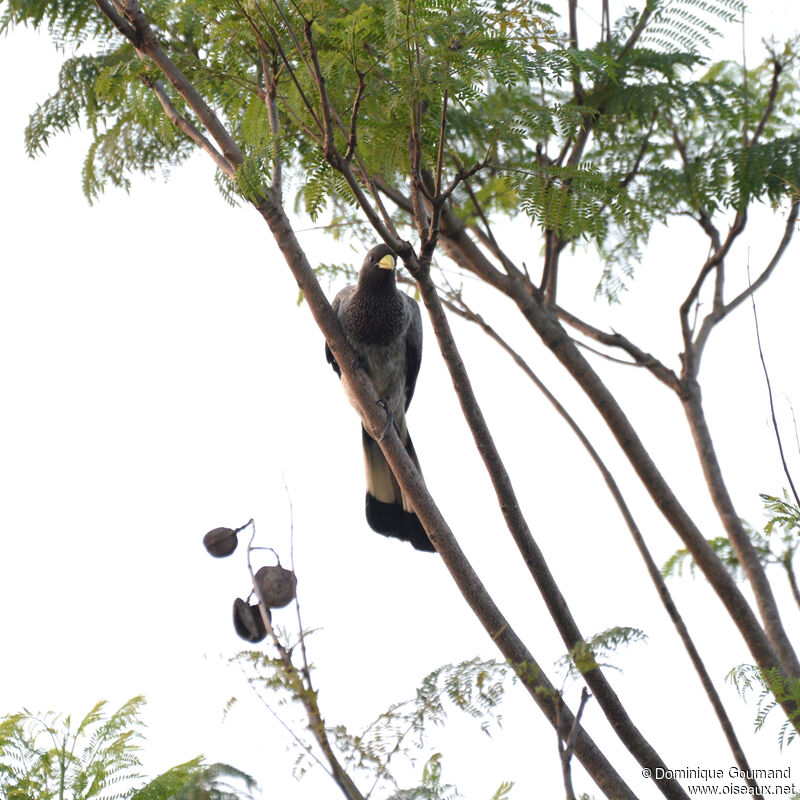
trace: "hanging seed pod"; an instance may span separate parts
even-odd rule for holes
[[[234,602],[233,611],[233,622],[236,633],[243,639],[249,642],[254,643],[262,641],[267,635],[266,628],[259,609],[258,605],[250,605],[245,601],[238,597]]]
[[[297,579],[293,572],[278,565],[276,566],[266,566],[259,569],[255,575],[256,584],[268,608],[280,608],[286,606],[295,598]]]
[[[212,530],[205,534],[203,539],[203,543],[207,551],[213,556],[219,558],[227,556],[234,552],[238,544],[237,531],[224,527],[220,527]]]

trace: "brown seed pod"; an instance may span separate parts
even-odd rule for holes
[[[295,598],[297,579],[293,572],[278,565],[261,567],[255,574],[255,582],[268,608],[280,608],[286,606]]]
[[[207,551],[213,556],[219,558],[227,556],[234,552],[238,544],[237,531],[229,528],[221,527],[212,530],[205,534],[203,539],[203,543]]]
[[[238,597],[234,602],[233,611],[233,621],[236,632],[240,637],[249,642],[254,643],[262,641],[267,635],[266,628],[259,609],[258,605],[250,605],[245,601]]]

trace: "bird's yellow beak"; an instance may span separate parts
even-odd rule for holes
[[[395,266],[395,260],[394,256],[390,254],[386,254],[386,255],[382,257],[378,263],[378,267],[382,269],[393,270]]]

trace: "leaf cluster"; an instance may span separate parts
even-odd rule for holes
[[[426,748],[433,729],[444,724],[453,709],[463,712],[479,722],[481,731],[488,735],[503,722],[498,709],[505,695],[508,682],[514,680],[514,672],[508,664],[475,658],[457,664],[445,665],[433,671],[423,679],[413,698],[392,705],[356,734],[343,724],[329,724],[319,721],[342,766],[352,775],[364,774],[391,793],[392,800],[404,798],[443,798],[459,796],[455,788],[441,781],[442,755],[437,753],[430,756],[423,767],[420,784],[411,788],[401,788],[392,763],[400,759],[414,764],[414,754]],[[268,690],[263,699],[270,706],[268,696],[287,712],[305,707],[306,711],[291,722],[286,712],[272,714],[290,731],[298,750],[294,774],[301,778],[316,758],[314,744],[303,727],[308,725],[308,698],[304,694],[296,672],[283,661],[258,652],[242,652],[235,660],[248,668],[250,685]],[[512,786],[504,782],[494,796],[499,800],[506,797]]]
[[[777,668],[765,670],[755,665],[743,664],[732,669],[727,677],[735,687],[744,700],[752,692],[757,693],[757,712],[754,724],[757,731],[763,728],[771,711],[778,705],[787,701],[793,702],[796,708],[800,709],[800,679],[787,677],[781,674]],[[800,715],[800,711],[796,711],[785,720],[779,729],[778,740],[781,748],[792,743],[798,734],[795,722]]]
[[[577,677],[591,670],[601,667],[610,667],[617,669],[609,658],[618,651],[620,647],[635,643],[647,641],[647,635],[641,630],[633,627],[621,626],[615,626],[592,636],[588,640],[579,642],[566,654],[559,659],[556,665],[570,677]]]
[[[108,713],[106,701],[99,701],[75,726],[71,717],[50,712],[39,714],[26,710],[0,718],[0,799],[5,800],[51,800],[189,800],[250,800],[256,784],[252,777],[226,764],[207,764],[199,757],[170,769],[151,781],[143,781],[139,756],[143,724],[140,717],[145,697],[133,697],[115,711]]]
[[[311,61],[310,39],[323,76],[333,118],[331,136],[340,153],[353,143],[363,175],[375,175],[401,191],[410,183],[409,132],[416,128],[423,174],[432,172],[437,159],[445,94],[449,100],[442,166],[451,175],[477,162],[484,166],[450,197],[449,208],[470,225],[483,215],[525,213],[540,229],[554,233],[563,245],[593,241],[605,264],[597,289],[610,298],[618,296],[654,224],[677,214],[739,210],[758,198],[777,202],[800,183],[796,46],[791,43],[748,72],[727,62],[706,67],[705,52],[722,25],[738,18],[744,8],[741,0],[650,0],[642,36],[630,45],[640,13],[623,14],[607,37],[580,49],[572,47],[562,22],[547,3],[500,0],[342,0],[334,4],[305,0],[286,4],[257,0],[183,2],[155,0],[142,6],[163,48],[232,132],[245,155],[234,182],[220,174],[216,180],[227,199],[253,199],[266,190],[278,160],[300,206],[316,221],[326,212],[355,222],[352,192],[326,157],[322,121],[325,114]],[[1,29],[20,23],[46,27],[60,41],[77,46],[91,40],[93,52],[71,56],[62,67],[58,90],[38,106],[25,133],[29,154],[39,154],[56,134],[82,124],[93,136],[83,169],[83,191],[94,200],[107,184],[128,188],[131,172],[164,173],[187,158],[195,146],[169,122],[153,90],[156,68],[108,26],[92,3],[8,0],[0,18]],[[171,85],[160,86],[179,116],[197,127],[198,122]],[[271,131],[268,110],[274,100],[278,127]],[[398,222],[409,223],[408,209],[397,208]],[[585,137],[578,159],[565,157]],[[746,137],[762,125],[757,143]]]
[[[785,492],[783,498],[765,494],[760,494],[768,517],[762,532],[742,520],[745,531],[752,543],[759,560],[766,566],[779,564],[793,578],[793,559],[800,545],[800,510],[788,498]],[[741,563],[729,539],[723,535],[707,541],[731,575],[737,580],[744,580],[745,576]],[[687,549],[679,549],[666,561],[661,570],[664,577],[683,576],[684,566],[688,564],[689,574],[694,577],[698,566]]]
[[[251,776],[227,764],[217,763],[208,765],[201,756],[171,768],[158,776],[132,795],[130,800],[252,800],[257,784]]]
[[[109,715],[104,701],[99,702],[73,727],[71,717],[50,713],[39,715],[26,710],[0,718],[0,796],[7,800],[63,798],[65,790],[70,800],[112,800],[131,796],[132,787],[141,776],[138,741],[142,738],[139,714],[145,698],[136,696]]]

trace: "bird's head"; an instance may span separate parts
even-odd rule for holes
[[[359,286],[377,287],[382,286],[391,287],[395,285],[395,271],[396,257],[389,247],[384,244],[379,244],[368,251],[359,273]]]

